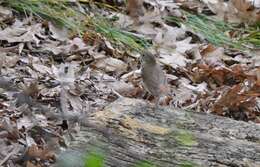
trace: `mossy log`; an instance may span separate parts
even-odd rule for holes
[[[252,167],[260,167],[260,126],[256,124],[238,121],[210,114],[191,112],[165,107],[160,107],[159,109],[155,109],[149,104],[142,100],[131,99],[127,98],[120,98],[102,110],[90,115],[83,123],[84,127],[71,146],[75,149],[83,150],[89,152],[94,149],[102,150],[105,160],[104,159],[105,166],[112,167],[134,167],[139,162],[143,162],[143,166],[174,167],[174,166],[187,167],[200,166],[205,167],[209,166]]]

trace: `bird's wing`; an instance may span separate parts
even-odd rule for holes
[[[159,64],[156,65],[157,67],[156,66],[157,70],[156,74],[154,74],[159,83],[159,85],[164,84],[166,84],[166,77],[164,72]]]
[[[164,81],[164,74],[162,70],[160,68],[158,71],[158,67],[154,66],[156,67],[148,68],[144,68],[142,73],[143,83],[146,89],[152,94],[156,96],[158,96],[160,92],[160,86]]]
[[[157,88],[160,94],[160,95],[165,94],[170,91],[169,90],[169,89],[167,81],[166,75],[165,73],[159,65],[156,66],[158,66],[157,69],[158,69],[155,75],[155,77],[158,79],[156,79],[158,82],[158,88]]]

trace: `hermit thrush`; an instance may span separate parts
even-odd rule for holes
[[[166,77],[164,72],[161,67],[157,62],[155,57],[152,53],[145,51],[142,56],[141,59],[141,75],[143,82],[144,88],[151,94],[155,97],[155,102],[156,102],[155,106],[158,107],[160,98],[161,97],[169,92],[169,88],[168,86]]]
[[[128,15],[134,19],[134,22],[138,23],[139,21],[139,17],[145,16],[144,15],[144,13],[143,0],[128,0],[127,3],[127,11]]]

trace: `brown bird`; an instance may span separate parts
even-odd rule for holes
[[[155,56],[151,53],[147,51],[145,51],[142,56],[141,59],[141,75],[143,82],[144,88],[151,94],[155,97],[155,107],[157,108],[159,104],[160,97],[169,93],[169,88],[165,74],[161,67],[157,62]]]
[[[135,22],[139,22],[139,17],[144,16],[144,13],[143,0],[128,0],[127,3],[127,5],[126,6],[128,15],[133,18]]]

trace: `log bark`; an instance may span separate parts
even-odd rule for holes
[[[155,166],[161,167],[188,166],[217,167],[221,166],[238,167],[260,167],[260,126],[256,124],[238,121],[210,114],[185,111],[166,107],[162,107],[155,109],[144,101],[140,100],[125,98],[120,98],[102,110],[90,115],[83,123],[85,126],[71,145],[72,148],[89,152],[95,147],[102,151],[105,157],[105,166],[112,167],[132,167],[138,162],[145,161]]]

